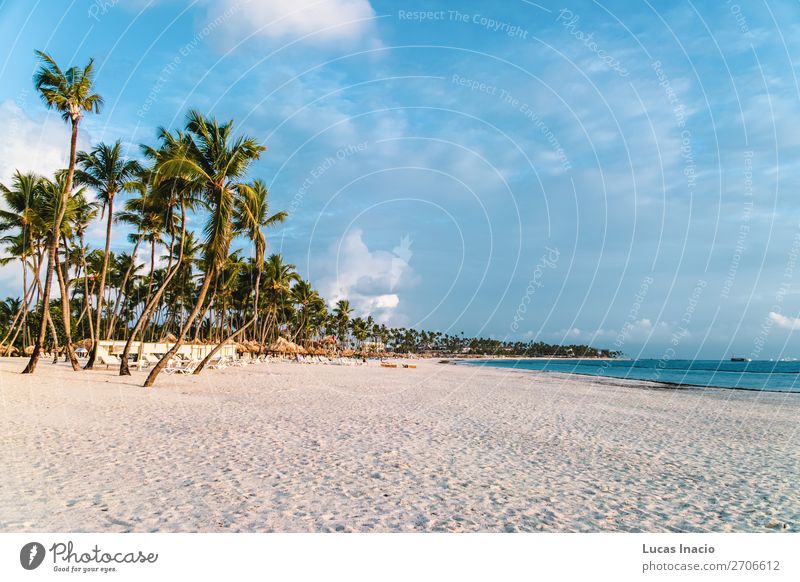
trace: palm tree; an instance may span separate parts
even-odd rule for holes
[[[47,330],[47,310],[52,282],[52,271],[55,265],[60,231],[67,200],[71,194],[77,151],[77,141],[79,124],[85,112],[99,113],[102,102],[101,97],[93,92],[93,63],[91,59],[84,68],[72,67],[63,72],[51,56],[41,51],[36,51],[41,64],[34,76],[34,85],[48,108],[60,111],[63,119],[71,124],[71,136],[69,162],[60,208],[53,221],[50,240],[48,242],[48,264],[42,296],[42,314],[40,328],[31,357],[23,373],[33,373],[38,361]],[[71,352],[71,345],[67,349],[72,356],[74,370],[78,369],[76,360]],[[69,317],[69,309],[63,315],[65,322]]]
[[[367,324],[365,320],[359,317],[357,317],[352,320],[351,325],[353,336],[357,342],[357,346],[359,349],[363,348],[363,343],[366,339],[368,330]]]
[[[315,313],[319,311],[321,305],[324,307],[324,303],[317,291],[313,289],[310,283],[301,279],[292,287],[291,294],[292,300],[299,306],[296,313],[297,319],[296,332],[295,330],[294,339],[308,339],[309,333],[309,327]]]
[[[46,225],[58,221],[60,226],[58,232],[48,234],[47,243],[49,249],[55,247],[54,263],[53,268],[56,274],[59,287],[63,330],[65,341],[64,347],[66,356],[75,371],[81,370],[73,349],[71,330],[71,310],[69,294],[69,250],[66,241],[73,235],[73,223],[76,213],[81,206],[86,203],[82,189],[63,197],[66,186],[65,182],[67,178],[67,173],[62,171],[57,173],[54,181],[43,179],[43,192],[41,216]],[[59,258],[59,248],[63,242],[65,254],[64,269]],[[52,236],[56,238],[55,246],[51,240]],[[51,326],[51,331],[55,337],[55,329]]]
[[[334,317],[336,321],[337,333],[340,344],[344,348],[346,344],[350,314],[352,313],[352,309],[348,300],[342,299],[337,302],[334,311]]]
[[[148,299],[127,340],[122,354],[119,375],[130,375],[128,360],[132,342],[140,330],[147,326],[151,314],[169,287],[174,277],[184,266],[184,253],[188,242],[186,229],[187,223],[187,209],[193,202],[191,195],[192,184],[180,177],[168,178],[162,176],[156,171],[149,171],[149,183],[153,193],[148,207],[153,215],[160,214],[154,210],[160,207],[162,215],[166,216],[164,224],[170,235],[170,243],[166,275],[159,285],[155,294],[147,293]],[[182,138],[180,135],[174,136],[163,130],[161,132],[162,146],[159,150],[144,147],[145,154],[153,160],[157,169],[160,161],[170,158],[171,153],[178,147]],[[180,234],[176,236],[172,211],[176,204],[180,207]],[[154,216],[143,226],[153,231],[153,225],[156,221]],[[141,358],[144,339],[144,331],[142,331],[139,354]],[[176,241],[179,246],[177,258],[174,253]],[[151,252],[151,271],[154,257]],[[150,284],[152,284],[153,278],[151,273]]]
[[[295,265],[283,263],[281,254],[271,254],[264,265],[265,281],[265,293],[267,301],[267,315],[259,336],[262,344],[266,343],[268,337],[272,340],[271,331],[273,326],[277,329],[280,325],[280,315],[290,307],[289,298],[292,283],[301,279],[295,270]]]
[[[232,222],[237,194],[241,185],[239,181],[246,173],[251,163],[256,160],[265,149],[253,139],[246,137],[232,138],[232,121],[220,125],[214,118],[206,119],[198,111],[190,111],[187,117],[186,137],[168,159],[160,165],[159,172],[166,177],[181,177],[190,182],[194,191],[201,196],[209,214],[205,229],[205,273],[196,304],[180,331],[175,343],[155,366],[146,379],[144,387],[152,386],[159,374],[184,343],[185,337],[203,306],[212,281],[227,258],[233,232]]]
[[[12,178],[12,188],[0,184],[0,194],[7,209],[0,208],[0,232],[6,232],[13,229],[18,231],[19,240],[17,256],[22,263],[23,271],[23,299],[18,312],[2,343],[6,341],[13,330],[20,316],[22,317],[22,327],[26,329],[27,313],[30,299],[33,294],[33,283],[29,294],[27,282],[28,262],[28,256],[35,257],[34,242],[35,233],[40,222],[40,213],[42,194],[42,178],[32,173],[23,174],[17,171]]]
[[[85,198],[81,198],[77,202],[73,218],[74,220],[74,230],[79,242],[79,248],[80,266],[79,271],[83,271],[83,280],[84,310],[88,320],[90,333],[93,342],[97,341],[95,334],[95,329],[91,314],[90,299],[91,295],[89,286],[89,282],[93,277],[89,270],[87,260],[87,246],[85,240],[85,233],[90,223],[97,217],[98,211],[96,203],[87,201]],[[104,267],[106,266],[108,257],[107,251],[103,258]],[[98,314],[100,309],[100,305],[98,305]]]
[[[269,195],[266,185],[260,180],[255,180],[252,185],[242,185],[238,188],[239,194],[237,201],[233,225],[236,232],[243,233],[253,242],[254,250],[254,264],[256,269],[253,298],[253,317],[236,331],[231,333],[216,346],[201,362],[194,373],[199,374],[205,366],[224,344],[233,341],[250,326],[257,328],[259,305],[259,296],[264,263],[264,256],[266,249],[266,240],[263,230],[283,222],[289,214],[283,211],[270,215],[268,199]]]
[[[22,300],[18,298],[8,297],[0,302],[0,329],[8,327],[11,323],[14,314],[17,314],[22,304]]]
[[[135,258],[142,242],[151,241],[164,230],[165,223],[173,219],[172,208],[167,206],[167,201],[161,197],[154,194],[152,189],[153,171],[143,169],[137,180],[130,182],[128,186],[139,194],[125,201],[124,210],[118,213],[115,221],[133,226],[137,231],[129,236],[134,245],[131,255]],[[121,291],[117,296],[111,312],[107,331],[106,339],[110,339],[116,330],[116,323],[127,296]],[[121,281],[120,290],[127,290],[134,263],[130,263],[125,271]],[[151,246],[151,255],[154,250]]]
[[[75,180],[79,183],[89,187],[96,192],[101,203],[102,213],[107,211],[104,256],[97,289],[96,319],[94,325],[94,334],[92,338],[92,349],[84,369],[93,369],[99,346],[102,309],[108,266],[113,217],[113,207],[116,194],[129,187],[129,183],[140,171],[139,164],[135,161],[124,158],[121,153],[121,143],[118,141],[111,145],[100,143],[90,152],[79,152],[76,159],[80,169],[76,171]]]
[[[175,266],[176,275],[164,293],[164,302],[168,308],[165,320],[161,328],[163,337],[173,330],[173,325],[178,322],[176,333],[183,326],[185,306],[191,304],[196,294],[195,273],[201,270],[203,262],[201,257],[203,250],[203,244],[195,239],[193,231],[186,231],[185,235],[176,243],[180,250]]]

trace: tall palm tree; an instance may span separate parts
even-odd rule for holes
[[[39,358],[47,330],[47,310],[52,282],[52,272],[55,265],[60,231],[67,200],[71,194],[77,151],[77,141],[79,124],[85,112],[99,113],[102,102],[101,97],[93,91],[93,62],[91,58],[84,68],[72,67],[65,71],[61,70],[53,58],[42,51],[35,51],[40,61],[40,66],[34,76],[34,85],[48,108],[61,112],[63,120],[71,124],[71,135],[69,161],[60,208],[53,221],[50,239],[48,243],[48,263],[42,299],[42,314],[40,328],[31,357],[23,373],[33,373]],[[68,309],[63,314],[65,321],[71,316]],[[73,368],[78,369],[77,360],[73,360]],[[70,345],[67,352],[71,352]]]
[[[136,161],[126,159],[121,152],[121,143],[118,141],[111,145],[101,143],[89,152],[78,152],[77,161],[80,168],[76,171],[75,180],[79,183],[89,187],[96,192],[101,204],[101,214],[107,211],[104,256],[97,288],[97,300],[91,353],[84,369],[92,369],[98,352],[103,302],[109,259],[110,246],[114,209],[114,198],[119,192],[130,187],[129,183],[142,170]]]
[[[73,222],[76,213],[81,206],[86,203],[82,188],[66,197],[62,196],[66,187],[67,173],[61,170],[52,181],[43,179],[43,193],[41,214],[46,225],[58,221],[60,228],[56,233],[49,233],[47,240],[48,249],[55,247],[55,252],[53,269],[56,274],[60,292],[60,310],[62,314],[62,322],[65,341],[64,347],[66,357],[75,371],[81,370],[72,346],[71,319],[72,314],[69,295],[69,274],[70,260],[69,251],[66,241],[73,235]],[[64,242],[65,259],[63,267],[59,257],[59,248]],[[57,238],[55,244],[49,239],[53,237]],[[54,327],[50,331],[55,335]]]
[[[253,286],[253,316],[249,321],[223,339],[201,362],[194,373],[199,374],[208,362],[216,355],[223,345],[234,340],[250,326],[257,327],[259,306],[259,296],[264,263],[264,256],[266,249],[266,240],[263,230],[284,222],[289,213],[283,211],[270,215],[268,199],[269,195],[266,185],[260,180],[255,180],[252,185],[240,185],[234,219],[234,228],[236,232],[245,234],[252,242],[254,247],[254,263],[256,270],[255,280]]]
[[[181,177],[192,183],[193,190],[201,196],[210,216],[205,226],[205,273],[196,304],[180,331],[175,343],[155,366],[146,379],[144,387],[152,386],[157,377],[185,341],[185,337],[203,306],[212,280],[227,258],[233,232],[232,222],[237,194],[243,178],[252,162],[266,149],[253,139],[243,136],[233,139],[232,134],[233,121],[221,124],[214,118],[206,119],[198,111],[190,111],[187,117],[186,138],[172,155],[160,165],[159,172],[166,177]]]

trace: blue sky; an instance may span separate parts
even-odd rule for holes
[[[763,358],[800,356],[795,328],[800,327],[800,211],[797,202],[799,132],[794,128],[800,94],[796,66],[800,8],[795,2],[556,2],[453,3],[340,0],[282,2],[263,0],[40,2],[0,0],[0,109],[7,131],[0,149],[0,181],[6,181],[15,167],[47,173],[66,163],[67,132],[57,115],[46,113],[31,85],[35,48],[48,51],[64,64],[97,59],[97,86],[106,103],[101,115],[85,119],[80,145],[122,139],[134,156],[140,143],[153,144],[157,126],[178,127],[190,106],[236,123],[237,130],[260,139],[269,149],[251,172],[269,183],[273,208],[290,210],[289,222],[269,235],[271,250],[282,253],[331,300],[344,297],[388,323],[503,338],[590,343],[655,358],[722,357],[733,353]],[[19,295],[19,272],[7,267],[0,271],[0,293]],[[129,250],[119,228],[115,250]],[[89,239],[97,245],[103,233],[98,223]]]

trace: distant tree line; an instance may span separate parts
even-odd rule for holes
[[[497,339],[466,337],[462,334],[457,335],[403,328],[388,328],[380,325],[373,336],[384,344],[386,350],[402,353],[435,353],[441,355],[485,355],[531,357],[570,357],[593,358],[613,358],[621,356],[621,352],[579,344],[562,345],[550,344],[538,341],[502,341]]]

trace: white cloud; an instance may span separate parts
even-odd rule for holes
[[[769,319],[775,323],[778,327],[791,330],[800,329],[800,318],[795,318],[787,317],[781,314],[774,312],[769,312]]]
[[[49,115],[39,120],[31,119],[14,101],[8,100],[0,103],[0,116],[6,124],[0,144],[0,182],[9,185],[12,175],[17,169],[23,172],[34,172],[51,178],[54,171],[66,167],[68,160],[70,129],[57,115]],[[85,148],[88,143],[84,135],[79,134],[79,149]]]
[[[406,236],[390,251],[377,250],[371,251],[364,242],[362,229],[354,229],[348,233],[333,247],[330,258],[325,263],[335,269],[334,273],[322,279],[320,286],[323,296],[327,298],[331,306],[341,299],[348,299],[356,314],[360,316],[370,314],[379,322],[395,321],[400,303],[399,289],[414,283],[415,276],[409,262],[413,254],[410,241]]]
[[[33,119],[26,114],[17,102],[9,100],[0,103],[0,117],[5,123],[3,137],[0,141],[0,182],[10,187],[12,178],[16,170],[24,173],[31,172],[50,178],[56,170],[66,167],[68,160],[70,128],[55,114],[44,116],[40,119]],[[21,264],[14,262],[0,270],[0,289],[6,294],[21,296],[22,276]],[[81,132],[78,143],[79,149],[85,148],[89,142]],[[58,287],[54,284],[53,296],[58,297]]]
[[[240,32],[254,33],[264,37],[283,41],[292,40],[309,35],[303,42],[312,42],[323,43],[361,40],[373,36],[375,13],[368,0],[295,0],[291,2],[284,0],[211,0],[210,21],[218,17],[217,13],[230,16],[225,20],[227,28],[235,27]]]

